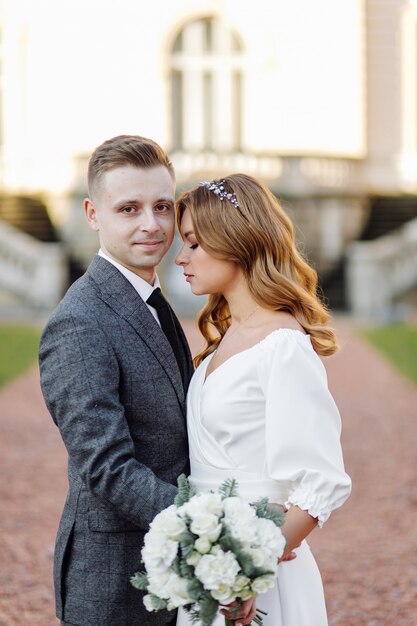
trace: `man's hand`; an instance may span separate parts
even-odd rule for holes
[[[256,615],[256,598],[254,597],[248,600],[240,602],[241,603],[235,602],[220,610],[224,617],[230,620],[235,620],[236,626],[244,625],[248,625],[252,622]]]

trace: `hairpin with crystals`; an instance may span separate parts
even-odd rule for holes
[[[225,199],[232,203],[235,207],[239,208],[239,205],[236,196],[234,192],[227,192],[224,187],[225,181],[223,180],[218,183],[207,181],[200,182],[200,186],[204,186],[218,196],[218,198],[222,201]]]

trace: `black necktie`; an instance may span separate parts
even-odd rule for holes
[[[147,300],[148,304],[156,309],[157,311],[161,327],[167,338],[171,346],[177,361],[181,375],[184,381],[184,368],[181,356],[183,353],[183,347],[176,328],[171,308],[161,292],[160,288],[156,288]]]

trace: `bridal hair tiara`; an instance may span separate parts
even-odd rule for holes
[[[227,192],[224,187],[225,181],[223,180],[218,183],[207,181],[200,182],[200,186],[204,186],[210,191],[211,191],[219,197],[222,202],[225,199],[232,203],[235,207],[239,208],[239,205],[236,196],[234,192]]]

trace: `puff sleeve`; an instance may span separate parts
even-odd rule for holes
[[[342,505],[351,492],[351,481],[344,469],[343,456],[340,442],[341,424],[340,414],[328,388],[326,372],[322,362],[312,347],[309,336],[293,330],[281,329],[268,337],[262,344],[263,352],[261,363],[260,379],[266,402],[265,442],[266,448],[266,469],[271,478],[289,486],[287,506],[296,505],[317,519],[320,527],[330,516],[331,511]]]

